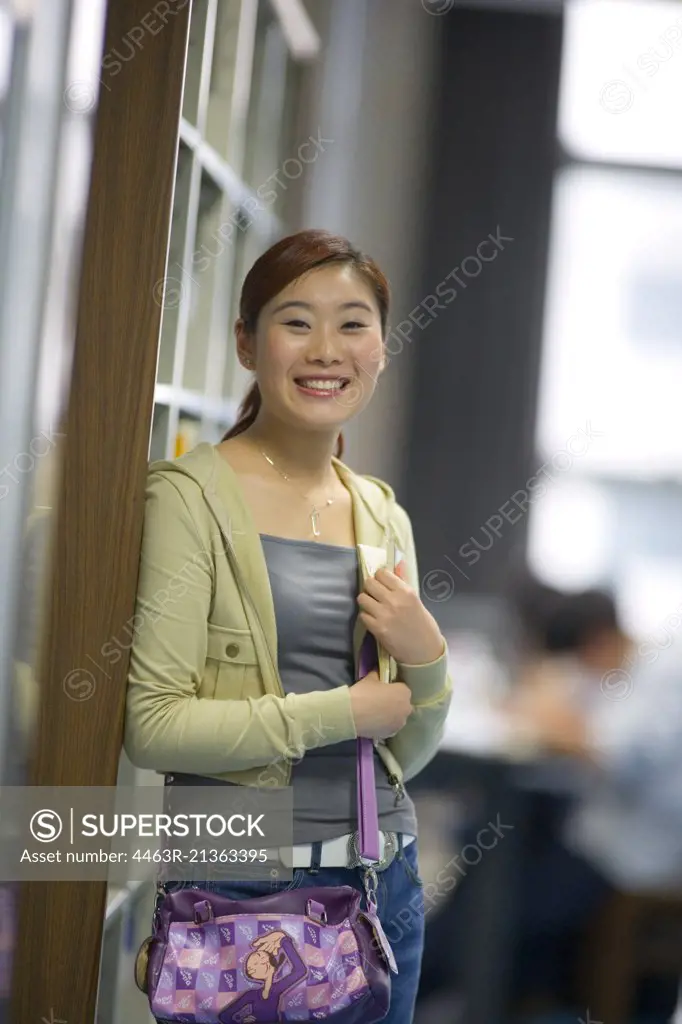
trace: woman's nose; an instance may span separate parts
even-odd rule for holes
[[[307,352],[307,357],[312,361],[319,361],[326,365],[332,363],[341,361],[341,355],[338,350],[334,333],[331,329],[325,329],[323,328],[312,333],[310,339]]]

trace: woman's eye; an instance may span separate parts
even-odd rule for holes
[[[356,321],[350,321],[343,324],[343,329],[350,329],[355,330],[360,329],[366,327],[366,324]]]
[[[309,324],[301,320],[297,319],[293,319],[285,322],[285,326],[297,328],[308,328]]]

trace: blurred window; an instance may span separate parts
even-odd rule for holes
[[[537,441],[543,459],[561,450],[574,432],[580,428],[597,432],[574,463],[578,472],[653,478],[663,475],[682,477],[682,433],[678,401],[682,390],[682,175],[666,176],[575,165],[558,173],[555,189]],[[577,453],[580,446],[577,440],[571,444]]]
[[[564,159],[555,179],[536,441],[540,474],[530,510],[529,557],[532,569],[547,582],[570,589],[603,583],[613,585],[630,629],[641,634],[664,609],[682,603],[682,543],[678,524],[682,513],[682,426],[678,409],[682,380],[682,136],[679,126],[679,99],[682,94],[682,6],[666,0],[567,0],[558,128]]]
[[[679,129],[682,88],[682,6],[675,0],[569,0],[566,7],[559,122],[559,137],[568,152],[578,158],[643,165],[682,168],[682,133]]]

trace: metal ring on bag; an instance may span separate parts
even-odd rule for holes
[[[394,860],[398,845],[397,838],[397,834],[393,832],[384,832],[384,847],[383,856],[380,861],[371,864],[375,871],[381,872],[387,869]],[[348,845],[348,868],[354,868],[368,865],[360,856],[359,843],[359,832],[355,831],[349,836]]]

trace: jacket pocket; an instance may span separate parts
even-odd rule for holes
[[[225,627],[208,622],[206,673],[200,696],[221,700],[236,699],[244,699],[250,696],[260,696],[262,692],[258,662],[251,632],[247,629],[238,629]]]

